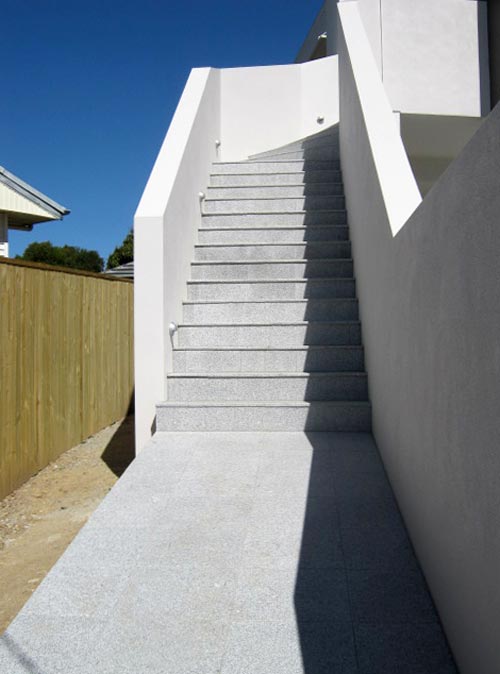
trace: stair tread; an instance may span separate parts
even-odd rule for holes
[[[228,184],[217,186],[208,186],[206,190],[237,189],[255,189],[273,187],[271,188],[285,187],[283,188],[313,186],[340,186],[344,183],[340,181],[325,181],[323,182],[317,181],[310,183],[279,183],[272,185],[266,183],[249,185],[233,184]],[[240,175],[264,175],[262,174],[254,174],[210,174],[213,175]],[[339,196],[337,195],[307,195],[310,196]],[[280,172],[274,175],[283,175]],[[272,175],[274,174],[264,174],[267,175]],[[293,174],[296,172],[290,172]]]
[[[199,347],[176,347],[172,350],[175,352],[194,351],[211,351],[231,351],[252,352],[256,351],[269,352],[269,351],[276,352],[286,352],[320,350],[343,350],[347,349],[358,350],[364,348],[360,345],[302,345],[304,346],[292,347],[254,347],[250,346],[246,347],[235,346]]]
[[[269,196],[239,197],[207,197],[203,200],[206,202],[235,201],[278,201],[304,199],[325,198],[344,198],[344,195],[324,195],[321,194],[317,195],[305,195],[289,196],[285,195]],[[307,209],[308,211],[313,210],[320,210],[318,209]],[[330,209],[321,209],[325,211]],[[222,189],[220,188],[212,188],[215,189]]]
[[[337,228],[348,229],[348,225],[336,224],[318,224],[314,225],[278,225],[261,227],[255,226],[250,227],[248,226],[240,227],[230,226],[208,227],[199,227],[198,231],[206,232],[229,231],[258,231],[281,230],[296,230],[301,231],[313,227]]]
[[[268,259],[242,260],[203,260],[205,261],[195,260],[191,263],[194,265],[205,265],[232,264],[236,265],[249,264],[299,264],[316,263],[335,262],[339,261],[344,262],[351,262],[353,258],[349,257],[343,258],[325,258],[303,259],[284,258]]]
[[[277,299],[243,300],[191,300],[187,300],[183,302],[183,305],[208,305],[243,304],[241,305],[250,304],[297,304],[297,303],[306,305],[312,302],[333,302],[331,303],[348,302],[356,303],[358,302],[357,298],[314,298],[312,299]]]
[[[330,377],[366,377],[367,373],[360,370],[347,371],[329,370],[322,370],[318,372],[282,372],[278,370],[274,372],[169,372],[168,377],[172,379],[307,379],[315,378],[320,379]]]
[[[195,284],[204,283],[322,283],[325,281],[329,281],[337,283],[340,281],[348,281],[352,283],[355,277],[349,278],[345,276],[325,276],[320,278],[306,278],[288,279],[286,278],[282,279],[278,278],[276,279],[272,278],[266,279],[219,279],[189,279],[188,283],[197,283]]]
[[[289,160],[275,160],[263,157],[262,159],[250,159],[239,161],[213,162],[212,166],[237,165],[252,165],[256,163],[302,163],[303,159]],[[309,161],[318,162],[323,162],[330,163],[334,162],[339,163],[339,158],[334,158],[332,159],[312,159]]]
[[[261,326],[265,327],[284,326],[307,326],[312,324],[317,325],[359,324],[360,320],[342,320],[338,321],[332,320],[327,321],[323,320],[314,320],[312,321],[277,322],[268,322],[264,323],[260,322],[238,323],[189,323],[183,322],[178,324],[178,328],[185,327],[197,327],[204,328],[212,326],[221,327],[234,327],[241,328],[247,326]]]
[[[206,218],[218,217],[222,215],[293,215],[297,213],[345,213],[346,209],[344,208],[308,208],[307,210],[301,209],[296,209],[292,211],[247,211],[237,212],[225,211],[218,213],[203,213],[202,216]],[[231,199],[210,199],[210,201],[231,201]],[[282,197],[285,199],[300,199],[300,197]],[[268,198],[276,200],[276,197],[268,197]],[[234,201],[241,201],[241,199],[234,199]]]
[[[262,243],[256,242],[252,242],[210,243],[199,243],[195,244],[195,248],[223,248],[246,247],[269,247],[273,248],[286,246],[305,247],[324,247],[328,242],[324,240],[320,241],[304,242],[269,242]],[[349,241],[338,241],[334,240],[329,243],[339,246],[345,246],[349,245]],[[332,259],[330,258],[314,258],[317,259]]]
[[[258,407],[262,406],[269,407],[277,407],[281,406],[294,407],[310,407],[311,405],[340,406],[356,406],[371,407],[370,401],[366,400],[354,400],[350,401],[344,400],[330,400],[296,401],[279,400],[275,401],[177,401],[166,400],[156,404],[161,407],[198,407],[202,406],[215,407]]]

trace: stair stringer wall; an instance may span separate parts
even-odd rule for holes
[[[497,412],[500,407],[500,360],[498,354],[500,283],[498,268],[500,195],[497,184],[500,173],[500,107],[496,108],[456,160],[449,167],[408,220],[395,226],[388,215],[387,198],[391,197],[390,183],[381,188],[379,166],[366,125],[366,113],[354,92],[349,60],[341,57],[340,84],[342,94],[340,134],[341,155],[371,399],[373,408],[373,431],[418,556],[427,579],[460,671],[468,674],[500,672],[498,641],[500,606],[500,554],[499,521],[500,429]]]

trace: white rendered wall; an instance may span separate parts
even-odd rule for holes
[[[278,147],[312,134],[338,122],[338,60],[336,56],[308,63],[293,65],[227,69],[221,71],[221,157],[223,161],[237,161],[257,153]],[[317,123],[318,115],[325,118],[322,126]]]
[[[479,3],[474,0],[382,0],[382,69],[384,84],[394,110],[411,113],[426,113],[448,115],[480,116],[489,112],[489,90],[487,77],[481,93],[481,62],[485,66],[482,55],[486,47],[487,24],[483,13],[479,14]]]
[[[383,0],[358,0],[357,5],[376,63],[380,73],[382,76],[382,41],[381,8]],[[346,0],[340,0],[341,2]]]
[[[337,43],[337,0],[330,0],[325,3],[318,14],[305,39],[296,57],[296,63],[303,63],[309,61],[317,46],[319,36],[325,33],[327,34],[327,55],[329,56],[338,54]]]
[[[0,257],[8,257],[8,215],[4,213],[0,213]]]
[[[339,94],[338,71],[338,56],[333,56],[328,58],[319,59],[311,62],[305,63],[300,66],[300,80],[301,84],[300,95],[300,125],[299,138],[308,136],[339,122]],[[326,119],[321,127],[317,121],[318,116],[322,116]]]
[[[139,452],[154,430],[155,405],[166,398],[166,373],[170,368],[172,351],[168,335],[168,325],[171,321],[179,322],[198,228],[201,219],[198,193],[207,187],[211,164],[216,158],[215,142],[220,137],[220,71],[210,69],[195,69],[191,73],[135,215],[134,232],[135,296],[135,378],[136,400],[136,447]]]
[[[478,0],[358,0],[357,4],[377,66],[381,75],[393,110],[408,113],[444,115],[480,116],[489,113],[489,77],[486,3]],[[317,35],[321,32],[328,31],[327,49],[329,54],[337,54],[337,7],[352,0],[326,0],[315,21],[297,57],[298,62],[306,60],[312,52]]]
[[[500,248],[498,177],[500,173],[500,106],[496,108],[455,161],[449,167],[396,236],[388,215],[387,200],[398,200],[398,185],[395,181],[393,194],[381,186],[379,160],[366,122],[368,110],[363,110],[358,85],[362,80],[354,70],[356,58],[350,59],[344,42],[340,47],[341,120],[340,129],[341,156],[372,406],[374,433],[409,531],[440,614],[460,671],[464,674],[495,674],[500,671],[498,636],[500,629],[500,538],[497,531],[500,518],[500,423],[500,351],[497,343],[500,332],[500,274],[497,255]],[[342,17],[351,53],[357,51],[350,38],[356,26],[356,3],[348,3]]]

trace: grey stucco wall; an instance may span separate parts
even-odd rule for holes
[[[392,237],[345,46],[339,35],[341,152],[372,405],[374,433],[414,544],[430,586],[460,669],[464,674],[498,674],[500,670],[500,534],[500,105],[494,110],[460,156],[450,166],[396,237]]]
[[[499,0],[487,0],[488,24],[488,34],[490,61],[489,60],[490,74],[491,98],[491,104],[493,108],[500,99],[500,4]]]

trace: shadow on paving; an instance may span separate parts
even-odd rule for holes
[[[294,598],[295,610],[303,662],[304,674],[318,674],[335,672],[369,674],[458,674],[424,578],[421,572],[373,439],[369,434],[309,435],[314,449]]]
[[[133,414],[129,414],[123,421],[106,447],[101,457],[104,462],[115,475],[119,477],[123,474],[135,457],[135,418]]]
[[[307,433],[313,449],[301,545],[294,594],[294,603],[304,674],[457,674],[457,670],[432,599],[415,555],[372,435],[368,433]],[[307,301],[306,318],[309,322],[304,342],[308,351],[305,370],[332,374],[342,372],[348,375],[342,385],[319,389],[308,384],[304,400],[368,401],[362,349],[350,259],[320,260],[306,259]],[[322,366],[311,347],[325,345],[349,345],[349,356]],[[319,215],[315,198],[306,196],[305,209],[306,241],[315,241]],[[330,316],[318,316],[312,299],[334,297],[338,299]],[[314,419],[311,412],[306,428],[314,428]],[[325,282],[330,278],[336,283],[334,292]],[[331,221],[346,226],[347,222],[340,220]],[[348,243],[348,239],[339,235],[338,240]]]

